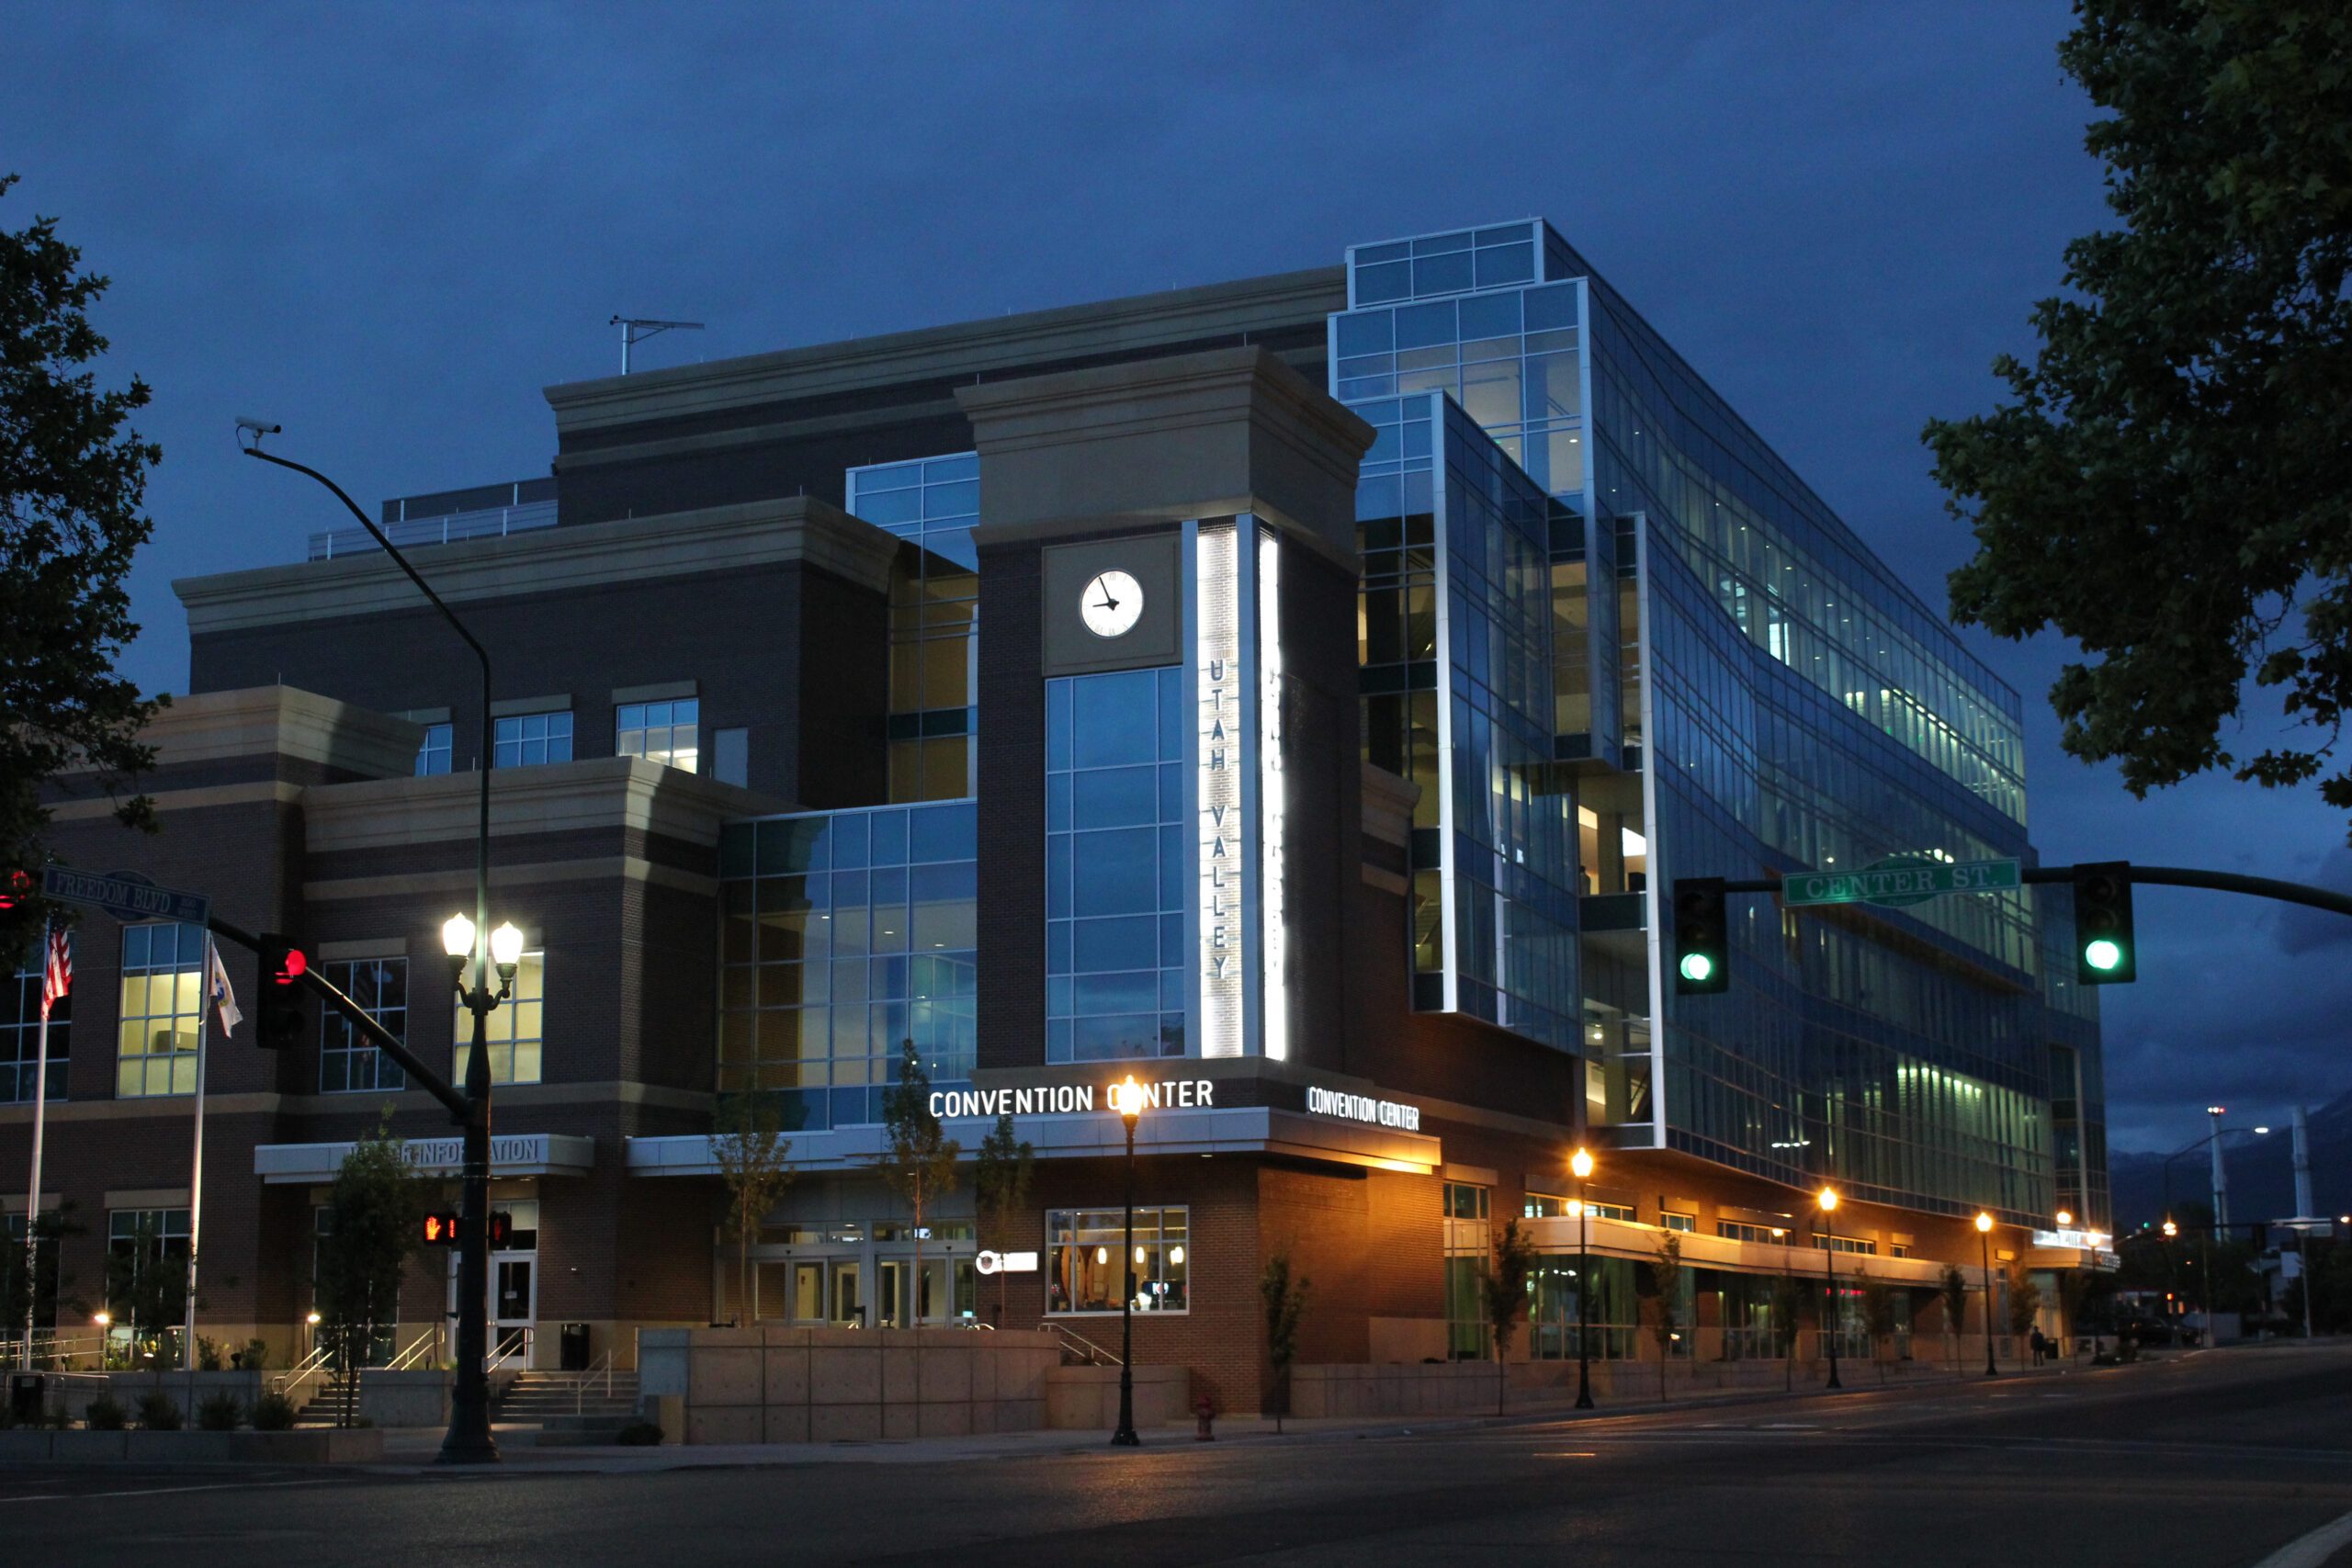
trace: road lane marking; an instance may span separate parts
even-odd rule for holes
[[[237,1481],[204,1484],[73,1494],[39,1494],[0,1497],[0,1503],[15,1503],[63,1500],[72,1501],[170,1495],[223,1490],[252,1490],[325,1484],[335,1477],[318,1477],[278,1482]]]
[[[2287,1544],[2256,1564],[2256,1568],[2319,1568],[2339,1550],[2352,1543],[2352,1512],[2346,1514]]]

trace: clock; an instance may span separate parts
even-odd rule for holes
[[[1089,581],[1081,594],[1080,615],[1084,624],[1094,635],[1108,639],[1123,636],[1136,626],[1143,607],[1143,592],[1136,578],[1125,570],[1112,570],[1099,573]]]

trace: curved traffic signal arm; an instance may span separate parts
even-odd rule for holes
[[[1728,989],[1727,921],[1725,916],[1725,880],[1719,877],[1677,879],[1672,886],[1675,993],[1681,995],[1721,994]]]

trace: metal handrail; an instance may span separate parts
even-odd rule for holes
[[[395,520],[383,525],[384,531],[397,547],[413,547],[548,528],[557,525],[557,502],[549,500],[447,513],[426,518]],[[313,562],[381,549],[365,528],[347,528],[315,533],[310,536],[308,557]]]
[[[442,1331],[441,1325],[437,1324],[421,1333],[382,1370],[393,1371],[413,1370],[423,1365],[428,1359],[435,1363],[438,1362]]]
[[[86,1354],[101,1358],[106,1341],[105,1335],[90,1335],[68,1337],[60,1336],[54,1331],[37,1331],[31,1337],[32,1350],[28,1360],[36,1367],[46,1361],[52,1371],[61,1359]],[[0,1371],[14,1370],[25,1359],[25,1341],[17,1339],[0,1340]]]
[[[597,1376],[601,1369],[605,1385],[605,1396],[608,1401],[612,1396],[612,1381],[614,1352],[609,1347],[602,1357],[576,1375],[574,1381],[575,1403],[575,1416],[583,1413],[585,1389]]]
[[[324,1371],[332,1359],[331,1347],[322,1345],[315,1347],[293,1367],[277,1376],[272,1384],[273,1391],[291,1401],[303,1383]]]
[[[1045,1325],[1061,1339],[1065,1348],[1083,1356],[1091,1365],[1118,1366],[1123,1364],[1118,1357],[1061,1324],[1048,1319]]]
[[[484,1369],[486,1372],[495,1371],[509,1361],[521,1358],[526,1362],[532,1342],[533,1329],[524,1328],[516,1332],[514,1337],[504,1348],[495,1349],[485,1359]]]

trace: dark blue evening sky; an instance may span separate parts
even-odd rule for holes
[[[1933,605],[1969,542],[1928,477],[1923,420],[1990,406],[1994,353],[2030,350],[2029,305],[2055,286],[2064,240],[2102,221],[2099,173],[2079,144],[2090,107],[2053,59],[2069,14],[2059,3],[1714,6],[1354,4],[342,6],[0,4],[0,169],[22,173],[0,224],[50,212],[116,286],[101,311],[117,376],[137,371],[156,389],[141,427],[166,449],[149,495],[157,532],[132,579],[142,634],[129,664],[143,685],[185,687],[185,630],[173,577],[299,559],[307,532],[340,523],[322,493],[234,457],[233,415],[284,421],[280,449],[326,468],[362,499],[545,474],[554,444],[541,387],[615,371],[614,312],[707,320],[639,351],[653,367],[1336,262],[1346,243],[1536,213],[1549,217]],[[2271,1119],[2352,1089],[2352,920],[2281,915],[2257,901],[2157,889],[2139,895],[2143,980],[2108,993],[2109,1100],[2118,1146],[2168,1146],[2197,1134],[2209,1100]],[[2061,751],[2043,696],[2064,649],[1970,639],[2027,697],[2033,831],[2048,860],[2123,857],[2352,885],[2342,820],[2315,801],[2208,780],[2141,804]]]

